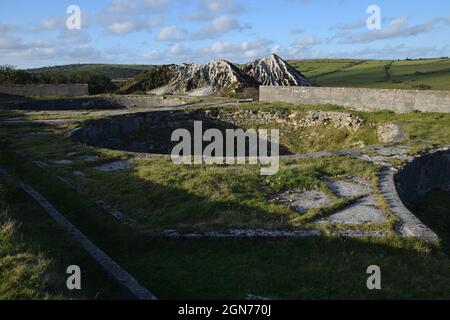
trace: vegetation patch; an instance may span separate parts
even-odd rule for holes
[[[45,299],[110,299],[123,297],[117,287],[110,282],[97,265],[94,264],[80,246],[73,241],[47,214],[22,191],[4,176],[0,176],[0,300],[7,300],[23,299],[28,300]],[[66,282],[67,277],[66,268],[70,265],[79,265],[82,270],[82,290],[71,291],[67,289]]]

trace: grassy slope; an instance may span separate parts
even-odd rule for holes
[[[405,61],[373,60],[369,60],[365,61],[361,60],[330,59],[328,60],[298,60],[290,61],[294,66],[306,76],[312,78],[318,85],[323,86],[362,87],[377,88],[400,89],[416,89],[422,85],[429,86],[434,90],[450,90],[450,59],[432,59]],[[386,65],[391,65],[390,70],[387,75],[385,68]]]

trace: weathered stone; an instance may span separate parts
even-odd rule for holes
[[[270,301],[274,299],[266,297],[265,297],[252,294],[247,294],[245,300],[250,301]]]
[[[188,239],[205,238],[294,238],[317,237],[322,235],[322,231],[318,230],[278,230],[256,229],[233,229],[223,232],[217,232],[213,231],[201,232],[181,233],[176,230],[166,230],[161,233],[162,236],[169,238],[184,238]]]
[[[271,201],[287,206],[299,212],[303,213],[313,208],[319,208],[327,206],[331,201],[327,195],[323,191],[319,190],[308,190],[304,191],[300,190],[296,190],[273,195],[270,198]]]
[[[385,143],[390,143],[400,141],[404,138],[404,134],[401,129],[399,125],[394,123],[387,123],[378,127],[377,131],[378,139],[380,142]]]
[[[439,239],[437,235],[420,221],[415,215],[408,210],[402,202],[398,193],[397,192],[394,180],[394,172],[391,168],[387,167],[380,173],[380,190],[382,195],[392,212],[398,217],[400,221],[396,227],[396,230],[399,235],[403,237],[412,237],[431,242],[437,242]],[[412,182],[411,188],[417,185],[417,181],[409,181]]]
[[[338,196],[342,198],[350,199],[354,197],[370,195],[372,192],[371,181],[356,177],[349,177],[349,180],[339,180],[335,181],[331,180],[327,181],[326,184],[330,190]]]
[[[448,149],[443,150],[423,155],[412,158],[395,176],[395,179],[398,193],[402,200],[407,204],[433,190],[437,189],[450,190],[450,150]]]
[[[72,172],[75,176],[79,176],[80,177],[85,176],[83,172],[79,170],[76,170]]]
[[[132,169],[134,167],[133,166],[130,162],[126,161],[116,161],[118,162],[114,162],[102,165],[102,166],[95,167],[94,169],[101,172],[110,172],[124,170]]]
[[[50,161],[53,163],[59,165],[68,165],[73,163],[73,161],[72,160],[68,160],[64,159],[65,160],[56,160]]]
[[[259,93],[260,102],[282,102],[298,104],[316,105],[321,104],[330,104],[337,105],[362,111],[389,110],[398,113],[404,113],[417,111],[428,112],[439,112],[450,113],[450,92],[445,91],[411,90],[357,88],[315,87],[292,87],[260,86]]]
[[[369,195],[359,200],[355,203],[336,213],[324,218],[319,219],[316,223],[323,224],[331,224],[354,225],[360,225],[370,223],[381,223],[386,222],[386,218],[383,213],[380,209],[376,207],[376,200],[373,195]]]
[[[98,160],[99,158],[97,156],[93,156],[85,155],[87,156],[83,156],[79,158],[81,160],[85,162],[94,162]]]

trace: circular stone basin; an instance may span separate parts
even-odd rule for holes
[[[405,205],[409,205],[421,197],[434,190],[439,190],[450,191],[450,150],[446,149],[417,157],[404,166],[395,176],[395,180],[398,193]]]
[[[73,141],[97,147],[134,152],[157,154],[171,154],[172,148],[180,142],[171,142],[172,133],[177,129],[185,129],[189,131],[193,140],[194,138],[194,122],[198,121],[202,122],[202,130],[200,138],[203,138],[203,133],[210,128],[219,129],[223,135],[225,145],[225,130],[230,129],[240,129],[235,120],[231,116],[222,118],[220,112],[216,110],[198,110],[192,111],[178,110],[176,111],[159,111],[131,114],[133,115],[118,116],[102,119],[90,121],[85,125],[71,131],[69,135]],[[290,154],[286,148],[280,145],[280,155]],[[212,142],[203,141],[203,149]],[[247,138],[246,147],[246,154],[248,155],[249,144]],[[266,141],[269,147],[270,149],[270,142]],[[264,124],[263,120],[260,124]],[[243,128],[244,132],[247,130]]]
[[[450,150],[446,149],[420,156],[415,158],[402,168],[394,177],[398,194],[402,201],[412,213],[435,232],[444,240],[450,240],[450,234],[448,228],[450,225]]]

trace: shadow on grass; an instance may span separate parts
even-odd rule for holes
[[[0,163],[7,165],[12,172],[45,196],[95,243],[134,276],[143,285],[162,299],[242,299],[248,293],[276,298],[291,299],[341,299],[386,298],[405,299],[450,298],[450,260],[437,248],[431,248],[415,240],[396,239],[355,239],[321,238],[294,240],[283,239],[271,240],[258,239],[250,240],[169,240],[143,235],[114,220],[84,196],[77,193],[48,173],[40,170],[12,152],[1,152]],[[152,185],[135,177],[125,182],[134,188],[157,189],[151,196],[155,203],[155,208],[175,200],[179,202],[180,209],[188,203],[204,202],[204,209],[224,204],[212,202],[180,189],[168,186]],[[379,265],[382,271],[382,291],[369,291],[366,286],[367,275],[366,270],[369,265]],[[118,179],[115,185],[104,186],[113,189],[125,181]],[[242,206],[237,209],[252,212],[254,208]],[[186,206],[182,211],[187,215],[193,207]],[[204,216],[198,215],[196,219],[208,218],[206,210]],[[49,235],[47,241],[60,241]]]
[[[409,208],[414,214],[437,234],[441,240],[447,253],[450,253],[450,191],[435,190],[430,192],[410,205]]]

